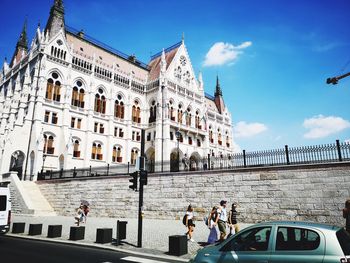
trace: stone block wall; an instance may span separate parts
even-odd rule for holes
[[[148,178],[148,184],[144,189],[144,204],[143,209],[145,218],[178,219],[182,217],[189,203],[192,205],[199,220],[223,199],[228,201],[228,211],[232,202],[238,202],[239,218],[240,222],[251,223],[269,220],[301,220],[321,222],[340,225],[344,225],[341,210],[344,206],[345,200],[350,197],[350,163],[344,163],[313,165],[291,166],[248,169],[162,174],[151,174]],[[87,200],[91,203],[91,216],[100,217],[133,218],[137,217],[138,207],[138,193],[129,189],[129,176],[118,177],[45,182],[41,181],[37,182],[43,194],[58,214],[63,215],[74,215],[74,211],[82,199]]]

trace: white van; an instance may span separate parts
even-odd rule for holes
[[[4,234],[8,232],[10,228],[11,218],[11,207],[10,190],[8,187],[8,183],[0,183],[0,234]]]

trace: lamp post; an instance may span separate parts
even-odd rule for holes
[[[47,158],[46,154],[43,154],[43,158],[42,156],[43,162],[41,172],[42,177],[43,176],[43,172],[46,156]]]
[[[179,144],[180,136],[181,134],[179,130],[177,130],[175,134],[176,134],[177,142],[177,171],[179,171],[179,162],[180,164],[179,160],[180,158],[179,149]]]

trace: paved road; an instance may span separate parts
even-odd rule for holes
[[[175,263],[180,261],[166,259],[166,261],[146,256],[137,256],[122,252],[96,248],[78,246],[69,244],[54,243],[37,240],[32,240],[8,236],[0,236],[0,262],[9,263],[20,263],[24,262],[29,263],[106,263],[113,263],[122,262],[128,263],[132,262],[149,263],[158,263],[171,262]]]

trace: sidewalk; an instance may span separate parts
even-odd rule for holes
[[[174,235],[183,235],[187,230],[180,220],[165,220],[143,219],[142,248],[137,248],[137,237],[138,223],[137,219],[113,218],[98,218],[88,217],[86,224],[82,224],[85,228],[85,239],[80,241],[69,241],[70,226],[74,226],[75,221],[73,217],[61,216],[52,216],[48,217],[14,214],[12,217],[12,222],[26,222],[24,234],[11,234],[12,228],[8,234],[18,236],[28,236],[29,224],[43,224],[42,235],[38,236],[30,236],[36,238],[59,241],[63,241],[85,245],[93,245],[110,249],[126,250],[143,254],[149,254],[163,258],[170,257],[167,253],[169,249],[169,236]],[[95,244],[97,228],[113,228],[113,238],[116,238],[116,230],[117,220],[123,221],[127,221],[127,231],[126,238],[119,247],[111,244]],[[193,238],[196,242],[188,242],[188,254],[175,258],[180,259],[186,262],[191,256],[197,252],[207,240],[209,234],[209,230],[203,221],[195,221],[196,225]],[[48,225],[62,225],[62,237],[58,238],[47,238]],[[241,228],[245,227],[242,224]]]

